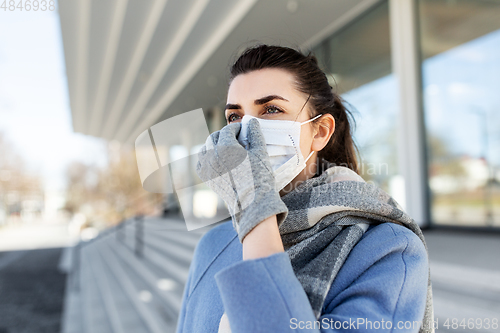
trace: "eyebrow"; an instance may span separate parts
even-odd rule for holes
[[[288,100],[278,95],[270,95],[259,99],[256,99],[254,102],[255,105],[262,105],[267,103],[275,99],[283,100],[288,102]],[[234,109],[241,109],[241,106],[238,104],[226,104],[225,109],[225,110]]]

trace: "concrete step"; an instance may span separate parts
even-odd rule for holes
[[[149,225],[145,225],[144,230],[144,239],[154,236],[164,238],[170,240],[186,247],[187,248],[194,248],[204,233],[182,230],[176,230],[157,228]],[[121,230],[118,232],[124,232],[124,240],[130,242],[134,242],[136,233],[136,228],[134,223],[129,223]],[[119,239],[118,235],[116,239]]]
[[[111,242],[102,242],[102,246],[107,248],[107,250],[112,251],[124,264],[128,265],[128,268],[135,271],[140,278],[145,281],[149,289],[153,294],[158,295],[165,308],[173,318],[177,318],[180,308],[180,303],[182,299],[182,295],[175,295],[175,293],[170,290],[166,290],[161,287],[161,283],[160,279],[164,276],[159,276],[146,265],[143,259],[138,259],[133,252],[124,250],[123,247],[112,246]]]
[[[191,234],[171,233],[167,233],[163,234],[157,233],[154,235],[158,235],[172,243],[179,244],[177,245],[183,246],[189,249],[194,249],[203,235],[195,234]]]
[[[95,260],[95,255],[92,250],[92,244],[90,247],[81,249],[81,267],[80,284],[82,299],[82,313],[84,322],[83,328],[85,333],[103,333],[112,332],[112,328],[108,317],[98,285],[103,281],[98,281],[95,276],[91,262]]]
[[[73,263],[73,256],[74,246],[68,246],[63,249],[63,250],[58,266],[59,271],[63,273],[68,274],[71,272]]]
[[[126,269],[118,256],[108,247],[104,246],[106,243],[101,240],[96,242],[95,246],[99,246],[96,250],[100,253],[103,259],[108,265],[116,281],[121,287],[129,299],[143,321],[150,333],[164,333],[173,332],[174,328],[163,318],[159,315],[157,302],[151,302],[152,293],[147,288],[147,284],[141,278],[133,273],[139,273],[135,270]],[[145,299],[144,295],[150,295],[148,300]]]
[[[155,258],[159,256],[168,257],[169,262],[175,262],[177,263],[176,267],[183,267],[188,269],[194,253],[194,247],[189,248],[184,245],[178,245],[186,237],[190,238],[191,237],[184,234],[177,235],[178,242],[176,243],[171,242],[170,239],[166,239],[159,235],[150,234],[143,237],[144,247],[144,256],[148,261],[152,255]],[[116,241],[120,244],[133,252],[135,251],[136,239],[129,238],[122,241]],[[166,266],[157,265],[157,267],[169,273],[171,272],[170,265]]]
[[[179,261],[172,258],[176,254],[170,254],[160,253],[157,251],[149,250],[151,251],[147,251],[147,255],[145,255],[144,260],[149,262],[165,273],[168,277],[174,279],[178,284],[184,285],[187,279],[189,268],[189,262],[179,263]],[[131,251],[132,247],[129,245],[121,244],[125,250]]]
[[[434,260],[430,260],[430,269],[433,286],[434,312],[436,320],[439,320],[440,328],[443,327],[447,319],[450,326],[452,318],[457,318],[460,323],[463,318],[472,318],[482,323],[491,322],[492,318],[496,318],[500,312],[500,271],[475,267],[454,264],[446,262]],[[488,329],[485,325],[482,329],[470,330],[465,330],[468,332],[497,332],[499,329]]]
[[[96,284],[101,295],[104,307],[104,310],[108,317],[111,328],[113,333],[125,333],[125,330],[117,308],[117,305],[113,299],[110,279],[108,274],[106,274],[105,266],[99,253],[96,251],[94,246],[91,246],[88,251],[92,253],[92,260],[90,261],[90,265],[95,277]]]
[[[97,248],[93,250],[98,254],[95,261],[98,271],[100,275],[99,280],[102,281],[108,280],[101,285],[109,287],[109,293],[111,296],[111,306],[116,309],[109,312],[110,317],[115,315],[112,313],[115,311],[119,318],[115,319],[110,319],[111,322],[118,320],[125,333],[148,333],[149,331],[146,325],[135,308],[133,303],[127,295],[125,291],[116,280],[113,273],[110,269],[106,262]]]
[[[144,247],[143,256],[139,257],[135,254],[136,220],[130,219],[119,226],[104,231],[96,239],[65,250],[60,262],[60,269],[68,274],[61,333],[99,333],[103,332],[118,333],[169,333],[175,331],[183,293],[195,247],[204,234],[210,227],[189,231],[182,220],[154,218],[145,218],[142,223],[144,235]]]
[[[61,326],[61,333],[83,333],[83,319],[81,314],[82,312],[82,303],[80,290],[76,288],[76,284],[74,282],[75,275],[79,273],[75,272],[71,272],[67,277],[66,283],[65,296]]]
[[[189,248],[185,246],[180,245],[177,243],[173,242],[169,239],[166,239],[158,235],[151,234],[144,238],[145,246],[145,257],[152,249],[160,253],[160,254],[164,254],[175,259],[180,263],[189,265],[192,259],[194,252],[194,247]],[[181,239],[185,237],[185,235],[178,235],[177,239]]]

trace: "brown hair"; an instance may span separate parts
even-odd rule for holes
[[[286,47],[261,44],[246,49],[230,68],[229,83],[238,75],[265,68],[278,68],[288,71],[296,78],[296,90],[309,95],[310,106],[311,118],[319,114],[331,113],[335,120],[335,130],[328,143],[318,154],[319,160],[323,159],[335,165],[345,166],[358,173],[357,156],[358,150],[353,140],[351,132],[351,124],[354,120],[351,113],[345,106],[346,102],[337,94],[333,92],[325,73],[319,68],[317,58],[311,52],[307,56],[296,50]],[[325,168],[322,164],[318,167]]]

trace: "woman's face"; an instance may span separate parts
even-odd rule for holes
[[[225,116],[228,124],[240,121],[245,114],[264,119],[275,120],[288,120],[302,122],[310,120],[309,103],[305,105],[308,96],[294,88],[294,76],[283,69],[267,68],[236,76],[231,83],[228,92]],[[313,139],[316,131],[310,122],[301,126],[300,139],[300,147],[302,154],[306,159],[312,150]],[[296,181],[305,180],[313,176],[316,171],[316,152],[306,161],[307,167],[287,186],[279,193],[283,195],[293,188]]]

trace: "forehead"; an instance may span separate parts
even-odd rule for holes
[[[278,95],[289,99],[302,99],[304,94],[296,90],[294,84],[294,76],[285,70],[273,68],[267,68],[239,75],[234,78],[228,90],[228,103],[237,103],[243,100],[252,100],[260,98],[270,95]]]

